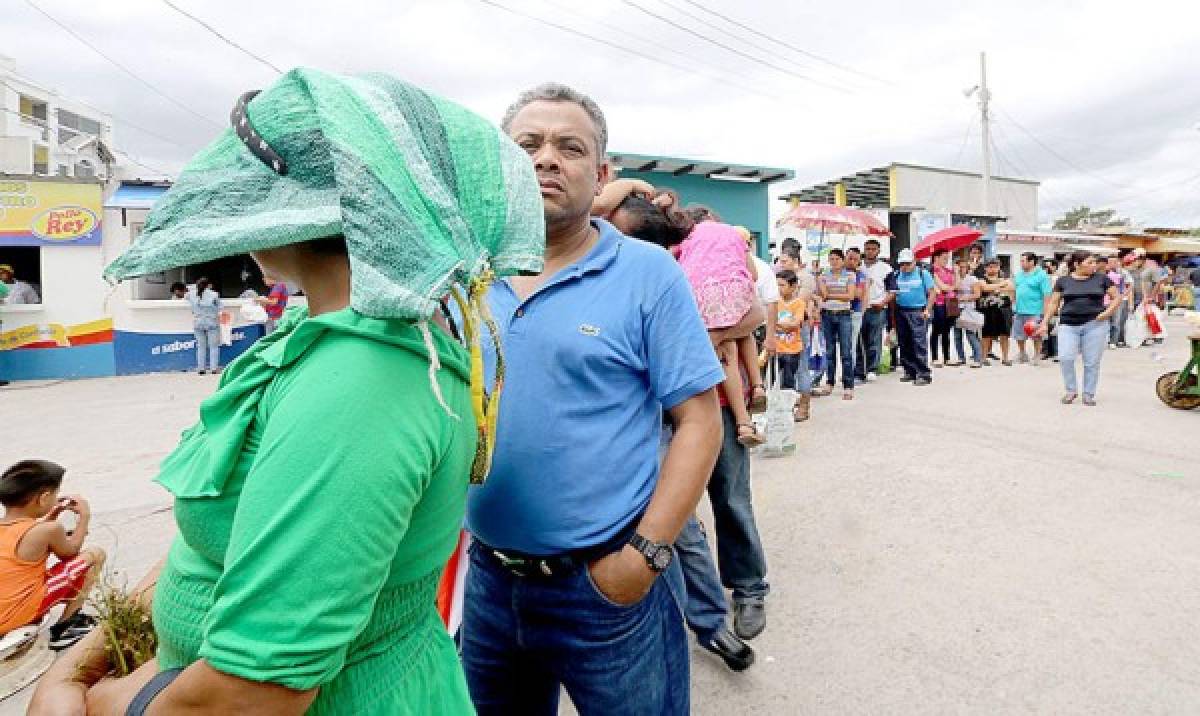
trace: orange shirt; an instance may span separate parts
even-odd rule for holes
[[[784,329],[780,327],[777,331],[777,352],[784,354],[800,354],[803,349],[801,329],[797,327],[793,329]],[[780,300],[778,312],[778,321],[798,321],[804,317],[806,304],[806,298],[798,291],[796,295],[792,300]]]
[[[16,553],[18,542],[39,522],[32,518],[25,518],[6,523],[0,523],[0,634],[27,625],[36,619],[46,591],[46,559],[29,562],[19,559]]]

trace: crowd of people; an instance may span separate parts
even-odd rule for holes
[[[906,249],[892,270],[872,240],[860,250],[830,251],[827,268],[804,266],[793,244],[773,267],[753,256],[748,233],[670,191],[610,177],[605,115],[592,99],[568,87],[547,83],[517,97],[497,129],[465,110],[382,74],[350,79],[295,69],[259,95],[243,95],[232,114],[232,133],[204,151],[156,207],[137,243],[107,270],[117,280],[160,271],[192,256],[207,260],[249,251],[267,274],[303,291],[308,300],[231,364],[156,478],[173,496],[178,535],[141,595],[152,603],[159,655],[129,676],[95,682],[84,675],[107,673],[98,630],[65,653],[38,686],[30,713],[405,713],[556,714],[563,689],[581,714],[688,714],[691,682],[687,631],[734,671],[753,665],[751,642],[767,627],[767,558],[755,521],[748,450],[763,441],[751,417],[767,406],[761,366],[772,359],[801,396],[794,419],[808,418],[811,395],[829,395],[839,383],[844,400],[892,363],[915,385],[929,385],[934,367],[948,362],[951,333],[972,345],[972,366],[985,365],[988,325],[1006,353],[1016,321],[1048,318],[1034,301],[1061,306],[1062,323],[1086,318],[1101,294],[1115,296],[1088,258],[1072,263],[1076,284],[1052,284],[1043,273],[1005,279],[980,255],[953,266],[943,251],[924,269]],[[0,479],[2,501],[17,506],[0,559],[42,566],[49,553],[17,534],[56,506],[61,470],[13,468]],[[470,538],[457,649],[434,607],[436,590],[464,526]],[[705,491],[712,505],[716,560],[695,511]],[[1090,350],[1093,329],[1060,335],[1060,350]],[[1018,333],[1021,355],[1046,334]],[[206,290],[197,285],[193,303],[207,321]],[[928,361],[929,325],[940,352]],[[79,498],[58,508],[87,513]],[[55,577],[30,567],[30,580]],[[73,544],[54,554],[72,559]]]

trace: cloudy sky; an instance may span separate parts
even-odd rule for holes
[[[1039,0],[957,2],[861,0],[855,3],[688,0],[446,0],[397,2],[170,0],[276,67],[306,65],[341,72],[387,71],[498,119],[516,92],[544,80],[564,81],[592,94],[607,111],[613,150],[794,168],[798,187],[896,160],[978,170],[981,151],[979,109],[963,92],[978,82],[980,50],[988,52],[995,174],[1041,179],[1041,220],[1049,221],[1073,204],[1115,208],[1142,226],[1200,226],[1200,6],[1192,2]],[[118,146],[149,167],[173,171],[221,129],[238,94],[270,83],[275,71],[231,47],[160,0],[5,0],[0,53],[16,58],[21,75],[113,114]],[[142,79],[134,79],[39,13],[31,2]]]

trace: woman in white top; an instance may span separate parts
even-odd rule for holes
[[[955,262],[958,278],[957,296],[961,314],[953,330],[954,341],[958,359],[955,365],[966,364],[966,352],[964,348],[964,333],[970,346],[972,355],[971,368],[982,368],[983,354],[981,340],[981,332],[983,324],[983,315],[978,312],[976,303],[982,295],[982,281],[973,274],[968,259],[960,259]],[[969,320],[978,316],[978,323]],[[968,320],[963,320],[966,316]]]

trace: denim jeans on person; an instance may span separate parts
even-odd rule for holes
[[[969,342],[973,362],[981,363],[983,359],[981,339],[980,333],[972,330],[965,330],[956,325],[953,330],[953,336],[958,359],[966,363],[967,358],[964,343],[964,333],[968,344]]]
[[[1060,324],[1058,328],[1060,366],[1063,377],[1066,393],[1077,393],[1077,379],[1075,367],[1076,357],[1082,355],[1083,369],[1083,394],[1094,397],[1098,384],[1100,364],[1104,353],[1109,333],[1109,321],[1093,321],[1081,326],[1071,326]]]
[[[932,333],[930,339],[930,350],[933,361],[943,360],[950,361],[950,340],[951,330],[954,324],[954,320],[948,316],[945,305],[934,305],[932,319]]]
[[[852,315],[850,311],[838,311],[822,310],[822,329],[826,342],[826,358],[827,364],[826,383],[832,387],[835,383],[840,355],[843,388],[850,390],[854,388],[854,351],[852,345]]]
[[[864,320],[864,313],[861,311],[856,311],[852,313],[851,330],[851,352],[853,368],[853,375],[858,379],[865,381],[865,362],[861,354],[861,341],[860,343],[861,332]]]
[[[810,365],[812,354],[812,325],[806,320],[801,330],[803,345],[800,362],[795,374],[795,390],[801,394],[807,395],[812,393],[813,374]]]
[[[928,323],[923,314],[923,309],[916,308],[912,309],[898,308],[896,316],[896,326],[899,360],[905,375],[914,378],[932,378],[928,362]]]
[[[766,579],[767,565],[754,515],[750,482],[750,457],[747,448],[738,442],[736,420],[729,408],[721,408],[724,432],[721,449],[707,488],[714,517],[713,527],[716,535],[718,566],[722,584],[731,591],[734,604],[764,601],[770,590]]]
[[[780,388],[794,390],[798,390],[797,386],[801,370],[808,374],[807,364],[801,365],[805,360],[803,353],[788,354],[779,352],[775,357],[776,363],[778,367]]]
[[[706,643],[725,627],[729,608],[712,555],[704,528],[694,514],[688,521],[674,543],[676,556],[682,570],[686,591],[686,605],[684,611],[686,623],[701,644]]]
[[[1125,327],[1129,314],[1129,310],[1128,303],[1122,300],[1112,318],[1109,334],[1109,342],[1116,344],[1125,344]]]
[[[197,370],[217,370],[219,366],[220,332],[217,326],[209,326],[197,324],[194,328],[194,333],[196,341]]]
[[[868,309],[864,312],[861,339],[865,362],[865,373],[877,373],[882,353],[883,336],[887,321],[886,309],[872,310]]]
[[[467,572],[461,633],[463,666],[471,696],[479,716],[521,715],[556,716],[561,686],[581,714],[647,714],[685,716],[690,710],[690,681],[688,646],[682,611],[684,584],[678,560],[655,581],[646,597],[630,606],[615,604],[598,590],[585,566],[558,577],[519,577],[508,571],[477,542],[470,549],[470,566]]]

